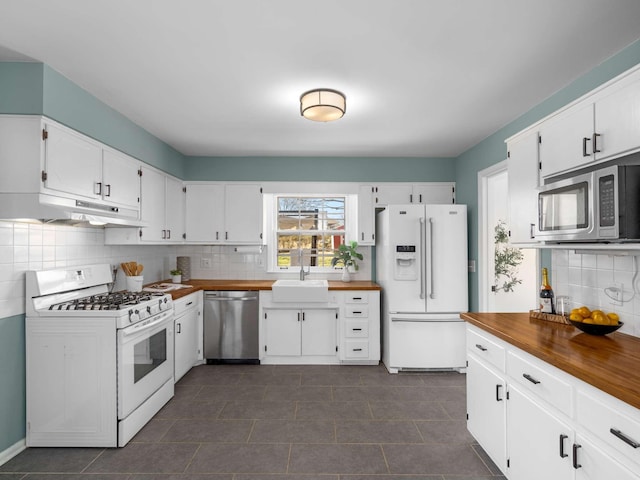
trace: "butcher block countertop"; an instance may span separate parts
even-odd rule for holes
[[[201,290],[250,291],[271,290],[274,280],[196,280],[181,283],[192,286],[192,288],[185,288],[178,290],[170,291],[174,301],[189,294]],[[349,282],[333,281],[328,281],[329,286],[329,290],[382,290],[379,285],[370,281],[353,281]]]
[[[462,313],[461,318],[487,332],[617,398],[635,407],[640,409],[640,338],[616,332],[603,336],[595,336],[584,333],[570,325],[561,324],[530,318],[528,313]]]

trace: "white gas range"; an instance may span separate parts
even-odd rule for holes
[[[26,272],[26,294],[27,446],[124,446],[173,395],[173,361],[174,343],[172,298],[169,294],[150,292],[110,292],[109,287],[113,282],[110,265],[99,264],[40,271]]]

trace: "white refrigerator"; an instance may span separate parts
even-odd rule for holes
[[[390,205],[377,215],[376,232],[376,280],[382,287],[382,354],[383,362],[390,373],[396,373],[401,370],[460,370],[466,367],[465,338],[465,325],[458,315],[468,309],[467,205],[413,205]]]

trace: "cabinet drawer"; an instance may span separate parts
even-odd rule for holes
[[[478,357],[487,361],[503,372],[505,371],[505,348],[496,342],[468,327],[467,330],[467,348],[469,352],[473,352]]]
[[[181,298],[173,302],[174,314],[176,317],[179,316],[189,309],[197,307],[199,304],[199,295],[201,295],[201,292],[196,292]]]
[[[369,346],[368,341],[364,340],[347,340],[345,343],[346,352],[345,353],[345,359],[362,358],[368,358],[369,354]]]
[[[345,317],[350,318],[368,318],[369,314],[368,306],[352,306],[350,305],[345,307]]]
[[[367,292],[346,292],[344,298],[344,302],[347,304],[365,304],[369,303],[369,296]]]
[[[349,320],[345,322],[345,337],[350,338],[368,338],[369,332],[369,325],[368,321]]]
[[[507,373],[512,379],[528,389],[559,410],[571,417],[572,395],[573,390],[572,386],[551,372],[554,367],[545,364],[540,366],[535,359],[525,358],[512,352],[508,352],[507,357]]]
[[[615,451],[624,455],[640,465],[640,412],[627,404],[605,394],[598,395],[597,397],[578,390],[576,404],[576,416],[579,424],[591,432],[606,443],[613,447]]]

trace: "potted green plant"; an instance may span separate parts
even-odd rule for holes
[[[171,278],[173,283],[181,283],[182,275],[182,271],[179,269],[174,269],[170,271]]]
[[[363,260],[363,255],[357,252],[358,245],[356,241],[352,241],[347,244],[345,243],[341,244],[335,252],[331,262],[331,263],[334,268],[339,262],[344,266],[341,280],[346,282],[350,281],[350,271],[357,271],[359,268],[357,261],[359,260]]]

